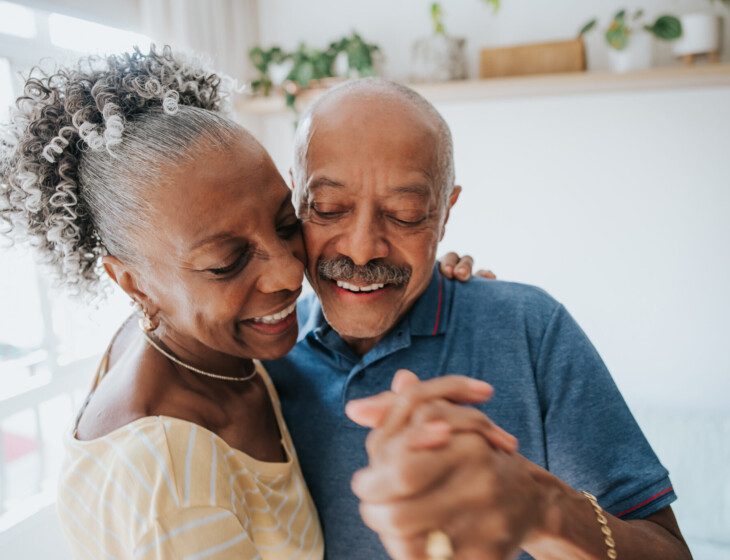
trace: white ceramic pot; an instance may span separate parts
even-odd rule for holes
[[[272,82],[275,87],[282,85],[286,78],[293,68],[293,61],[287,60],[281,63],[273,63],[269,65],[269,76]]]
[[[411,80],[417,82],[434,82],[467,78],[467,63],[465,49],[466,39],[441,35],[435,35],[417,40],[412,48],[411,65]]]
[[[350,70],[349,65],[349,61],[346,52],[340,52],[336,57],[333,64],[334,73],[336,76],[345,78],[349,77]]]
[[[680,56],[711,53],[718,52],[720,47],[720,17],[714,14],[704,13],[692,13],[680,17],[683,32],[681,37],[673,43],[673,51],[675,55]]]
[[[608,54],[609,66],[612,71],[621,73],[626,72],[647,69],[651,67],[652,61],[652,42],[653,38],[651,34],[643,30],[637,30],[632,32],[625,50],[617,50],[610,47]]]

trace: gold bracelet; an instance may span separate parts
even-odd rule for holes
[[[589,500],[596,514],[597,520],[601,527],[601,531],[604,537],[604,542],[607,547],[607,557],[611,560],[617,560],[617,553],[615,547],[615,542],[613,538],[611,529],[608,525],[608,521],[604,513],[604,511],[598,503],[596,497],[588,492],[582,491],[581,493]]]

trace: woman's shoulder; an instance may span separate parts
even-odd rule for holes
[[[155,504],[154,509],[158,511],[173,510],[183,506],[190,507],[200,504],[229,507],[230,497],[224,493],[210,492],[219,481],[227,480],[232,473],[230,462],[226,459],[231,450],[220,438],[199,424],[178,418],[162,416],[145,416],[121,426],[98,438],[87,440],[80,440],[69,434],[67,441],[68,458],[65,470],[77,476],[81,471],[89,478],[96,480],[115,480],[123,486],[141,488],[147,496],[145,500]]]
[[[220,420],[221,412],[210,399],[206,399],[180,382],[168,361],[146,343],[144,336],[132,321],[127,320],[114,337],[102,359],[93,388],[78,418],[75,432],[80,440],[96,439],[145,417],[168,415],[206,426],[211,425]]]

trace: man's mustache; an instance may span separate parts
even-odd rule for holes
[[[355,265],[350,258],[342,256],[329,259],[319,258],[317,265],[318,275],[322,278],[335,281],[340,280],[347,281],[356,280],[366,284],[390,284],[400,286],[408,283],[412,273],[412,268],[405,266],[400,266],[388,263],[381,260],[373,260],[364,265]]]

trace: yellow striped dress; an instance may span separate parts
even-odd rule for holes
[[[66,438],[67,455],[59,484],[58,509],[61,523],[76,559],[131,559],[142,560],[165,559],[303,559],[320,560],[323,556],[323,540],[316,510],[305,484],[291,439],[281,413],[279,400],[271,381],[260,363],[257,367],[269,390],[287,458],[286,462],[277,463],[263,462],[229,446],[216,434],[194,423],[165,416],[144,417],[95,440],[79,441],[73,432]]]

